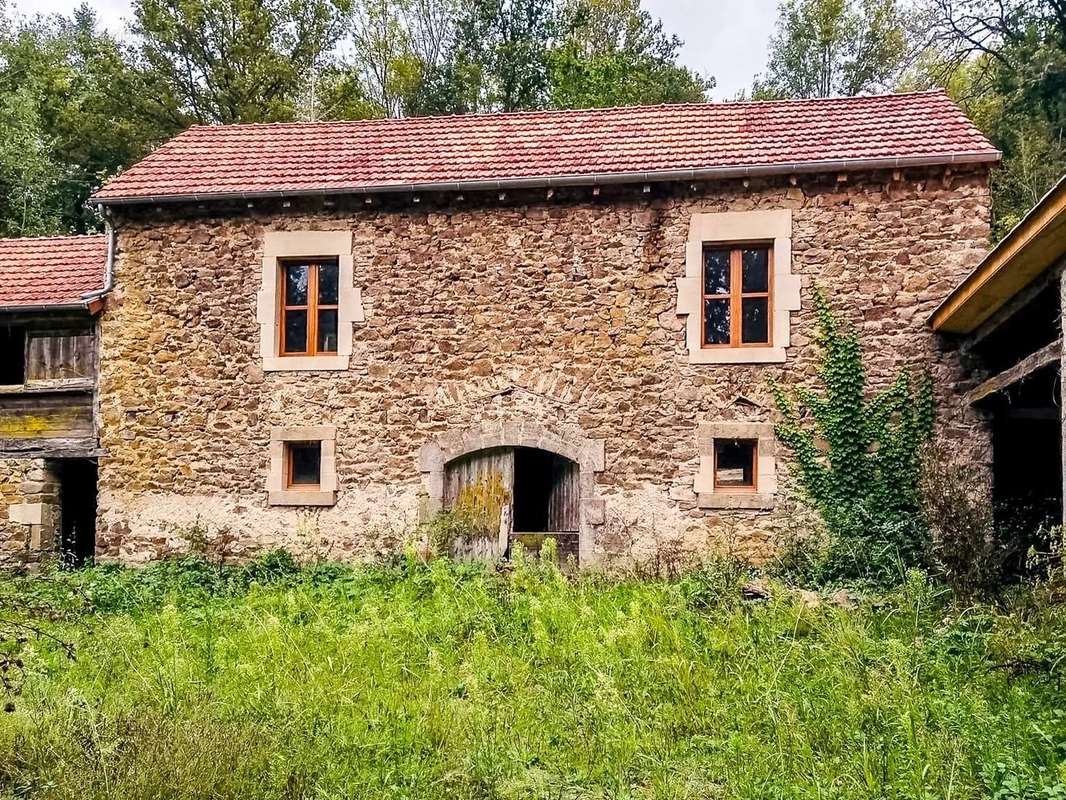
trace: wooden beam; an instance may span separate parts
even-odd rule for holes
[[[969,276],[965,278],[934,312],[930,321],[935,331],[962,334],[971,332],[1039,274],[1062,257],[1066,224],[1066,176],[1048,193],[993,249]]]
[[[95,438],[41,438],[37,439],[0,439],[0,458],[26,459],[45,458],[93,458],[104,454]]]
[[[1029,376],[1038,370],[1050,365],[1060,363],[1062,351],[1062,340],[1061,338],[1048,345],[1023,359],[1018,363],[983,382],[967,395],[967,402],[971,405],[975,404],[995,393],[1002,391]]]

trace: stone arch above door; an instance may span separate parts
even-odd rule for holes
[[[605,445],[604,440],[561,434],[537,423],[526,421],[497,421],[447,432],[422,447],[419,456],[419,465],[428,502],[427,511],[432,514],[443,509],[446,465],[454,460],[475,452],[501,447],[530,448],[554,453],[576,463],[579,467],[580,507],[580,558],[583,563],[588,563],[594,531],[604,520],[604,501],[597,497],[595,475],[605,470]]]

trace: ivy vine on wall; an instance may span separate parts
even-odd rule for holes
[[[927,371],[916,378],[906,368],[892,384],[879,393],[869,393],[860,340],[854,327],[837,319],[824,295],[816,290],[814,300],[820,356],[817,373],[820,388],[785,388],[775,384],[773,389],[781,420],[775,429],[779,440],[791,450],[805,496],[825,522],[830,541],[817,560],[817,571],[824,580],[860,578],[884,583],[902,575],[906,568],[920,564],[928,551],[928,534],[920,513],[920,484],[923,448],[933,432],[934,406],[931,378]]]

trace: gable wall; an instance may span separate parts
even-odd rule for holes
[[[653,189],[608,188],[595,200],[589,189],[520,196],[435,199],[386,198],[374,204],[293,200],[291,209],[272,203],[226,210],[192,209],[128,212],[121,217],[115,291],[102,318],[101,445],[98,545],[101,557],[137,562],[183,546],[180,530],[196,523],[236,535],[238,551],[277,546],[325,549],[335,556],[370,557],[395,550],[406,540],[427,499],[418,454],[429,441],[467,426],[527,422],[568,441],[604,440],[605,469],[594,476],[605,513],[592,550],[649,558],[726,546],[758,559],[770,553],[774,534],[796,524],[785,455],[777,448],[782,488],[774,511],[701,511],[693,487],[698,423],[772,421],[768,379],[805,380],[814,368],[810,290],[817,284],[830,294],[834,307],[861,326],[873,381],[885,383],[902,364],[931,365],[941,395],[940,428],[986,458],[982,424],[957,401],[958,363],[925,326],[928,315],[988,249],[989,194],[984,170],[948,176],[917,171],[894,183],[891,174],[801,177],[797,186],[778,179]],[[792,317],[792,346],[783,365],[693,365],[687,359],[683,318],[676,315],[676,279],[684,275],[689,218],[694,212],[792,208],[793,272],[802,277],[803,310]],[[256,307],[264,229],[352,230],[356,285],[361,287],[367,322],[356,325],[350,371],[334,373],[263,373]],[[312,513],[266,506],[271,426],[335,425],[338,504]]]

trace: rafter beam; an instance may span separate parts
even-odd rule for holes
[[[983,382],[967,395],[967,402],[971,405],[978,403],[989,396],[1010,387],[1041,369],[1052,364],[1060,364],[1062,349],[1062,339],[1060,338],[1023,359],[1018,363]]]

